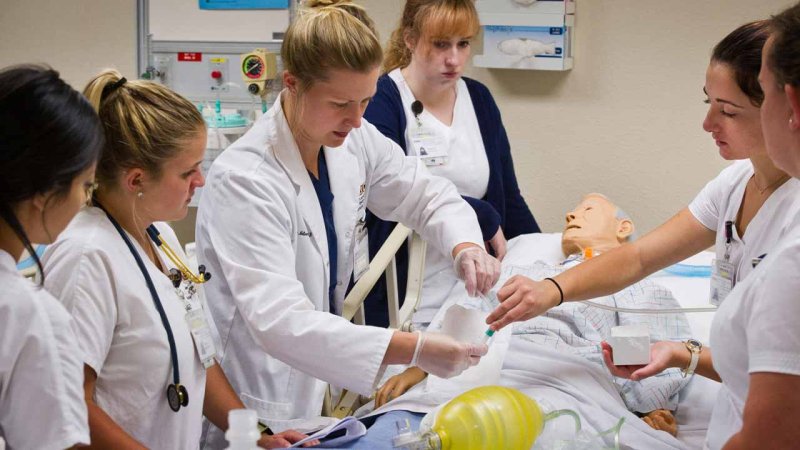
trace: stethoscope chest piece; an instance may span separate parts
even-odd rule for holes
[[[180,384],[170,384],[167,389],[167,397],[168,403],[170,407],[174,412],[178,412],[182,406],[184,407],[188,405],[189,399],[188,392],[184,386]]]

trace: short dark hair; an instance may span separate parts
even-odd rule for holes
[[[800,86],[800,2],[771,18],[771,30],[773,34],[773,45],[767,59],[770,68],[775,75],[777,82],[781,87],[786,84],[794,86]]]
[[[758,81],[758,77],[761,66],[762,49],[770,34],[769,20],[759,20],[742,25],[729,34],[714,47],[710,61],[725,64],[733,70],[735,79],[739,88],[746,94],[754,106],[760,107],[764,99],[764,94]]]
[[[103,134],[99,120],[89,102],[78,92],[61,79],[58,72],[46,66],[24,65],[0,69],[0,219],[7,223],[33,257],[42,276],[42,266],[23,227],[14,213],[15,205],[36,195],[50,192],[57,198],[68,193],[75,178],[98,160],[103,143]]]

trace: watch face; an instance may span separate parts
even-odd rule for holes
[[[688,339],[686,342],[687,346],[688,346],[694,349],[700,350],[702,347],[702,343],[694,339]]]

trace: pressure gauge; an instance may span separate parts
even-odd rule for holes
[[[263,59],[257,55],[251,54],[245,57],[242,61],[242,67],[243,75],[248,78],[254,80],[264,79],[265,63]]]

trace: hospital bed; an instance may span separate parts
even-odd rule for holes
[[[424,269],[425,244],[420,237],[402,225],[398,225],[385,244],[370,263],[369,271],[363,276],[346,297],[343,310],[344,317],[357,323],[364,324],[363,301],[369,291],[382,274],[386,272],[389,306],[390,328],[408,331],[412,328],[412,317],[420,303]],[[703,443],[719,384],[697,375],[680,394],[676,417],[679,425],[678,440],[688,448],[702,448]],[[509,241],[508,252],[503,264],[525,264],[538,260],[550,263],[560,263],[564,258],[561,249],[561,233],[540,233],[520,236]],[[688,276],[666,270],[651,276],[653,281],[671,290],[683,308],[708,306],[709,276]],[[403,305],[399,307],[393,255],[405,241],[409,241],[409,267],[408,284]],[[707,344],[713,313],[688,313],[687,317],[694,337]],[[357,394],[344,392],[337,403],[326,412],[340,418],[351,413],[361,404]],[[713,252],[703,252],[682,262],[683,267],[701,268],[709,266],[713,257]],[[453,280],[443,280],[447,284]]]

